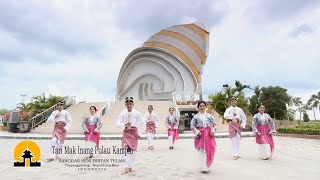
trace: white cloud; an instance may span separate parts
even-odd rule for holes
[[[208,92],[221,89],[222,84],[234,84],[234,80],[239,80],[246,84],[265,86],[274,85],[279,85],[288,88],[297,88],[302,89],[315,88],[320,89],[320,82],[316,75],[318,72],[320,52],[318,46],[320,39],[320,35],[319,28],[315,28],[313,33],[295,38],[287,37],[292,30],[296,22],[295,20],[288,20],[283,23],[266,23],[262,25],[256,25],[251,23],[245,14],[246,8],[250,5],[251,1],[242,1],[238,4],[229,2],[231,11],[221,24],[211,29],[211,45],[210,52],[204,72],[204,90]],[[304,17],[315,16],[320,17],[319,11],[309,11],[303,13]],[[313,18],[313,21],[308,20],[308,24],[319,24],[319,19]]]
[[[184,5],[171,7],[168,14],[163,17],[164,11],[159,7],[166,7],[166,2],[133,2],[124,0],[118,1],[28,1],[28,7],[25,2],[15,1],[1,1],[0,10],[4,16],[0,20],[0,82],[1,86],[0,101],[0,108],[14,108],[16,103],[20,102],[20,94],[27,94],[29,98],[44,92],[59,95],[77,95],[78,99],[90,101],[103,101],[108,96],[115,93],[118,73],[125,57],[134,49],[142,45],[145,40],[153,33],[174,23],[189,23],[193,21],[206,19],[211,26],[210,53],[204,70],[203,81],[203,89],[206,94],[222,89],[223,84],[233,85],[235,80],[239,80],[244,84],[265,86],[278,85],[289,89],[289,93],[303,97],[320,90],[320,82],[317,77],[319,66],[320,18],[320,9],[317,4],[307,5],[297,9],[297,13],[291,12],[292,7],[283,14],[279,11],[281,18],[270,17],[270,11],[254,11],[262,14],[255,16],[255,20],[260,17],[263,23],[255,23],[248,12],[248,7],[262,7],[260,1],[246,1],[236,2],[231,0],[214,2],[208,1],[198,4],[195,8],[191,8],[193,4],[182,1],[176,2]],[[299,34],[296,38],[288,35],[304,24],[312,27],[312,32]],[[272,7],[279,2],[272,1],[267,7]]]

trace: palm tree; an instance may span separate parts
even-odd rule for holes
[[[303,116],[304,122],[306,118],[307,119],[310,117],[305,117],[306,116],[308,116],[307,112],[312,109],[308,104],[304,104],[306,105],[302,105],[300,109],[301,113],[302,112],[304,116],[304,118]]]
[[[259,100],[260,94],[262,91],[262,89],[258,86],[256,86],[253,88],[250,87],[248,88],[254,91],[254,93]]]
[[[67,97],[56,96],[50,95],[48,99],[47,100],[48,108],[49,108],[54,105],[61,101],[62,101]]]
[[[17,108],[20,110],[26,111],[30,111],[31,107],[30,104],[23,103],[19,103],[18,105],[17,103]]]
[[[245,88],[249,88],[249,86],[247,85],[243,85],[239,80],[235,81],[235,87],[226,86],[224,90],[209,96],[211,102],[210,103],[213,107],[219,114],[219,115],[223,116],[224,112],[230,105],[230,98],[233,96],[237,96],[238,98],[238,105],[243,107],[245,112],[247,109],[247,102],[248,100],[246,99],[244,94],[243,91]]]
[[[38,114],[49,108],[48,105],[47,100],[44,94],[41,94],[43,95],[33,97],[32,99],[34,100],[32,104],[33,112],[33,116]]]
[[[312,108],[314,115],[315,120],[316,120],[315,109],[319,108],[320,111],[319,105],[320,107],[320,90],[317,94],[313,94],[310,99],[309,99],[307,104]]]
[[[302,102],[300,97],[296,97],[292,98],[292,100],[295,106],[299,108],[298,109],[300,116],[300,121],[301,119],[301,115],[300,106],[302,106]]]
[[[244,90],[244,89],[249,88],[251,87],[248,85],[244,85],[238,80],[235,81],[235,86],[237,86],[233,89],[236,89],[234,90],[240,93]]]

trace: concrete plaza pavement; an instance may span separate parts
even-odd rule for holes
[[[319,162],[320,162],[320,140],[280,137],[275,137],[275,153],[273,159],[266,161],[259,159],[258,147],[253,137],[247,137],[242,139],[241,146],[241,159],[237,160],[232,160],[229,151],[229,138],[216,138],[217,145],[218,145],[214,163],[210,174],[201,174],[198,169],[198,162],[197,155],[194,148],[192,139],[178,139],[174,150],[169,150],[167,140],[163,139],[155,140],[155,150],[151,151],[147,149],[147,140],[140,140],[135,165],[136,172],[124,175],[120,175],[120,166],[111,167],[107,167],[102,170],[94,171],[84,171],[74,167],[66,166],[67,163],[63,163],[58,161],[46,162],[45,160],[49,151],[50,141],[45,139],[39,139],[31,140],[38,144],[41,150],[42,155],[40,160],[42,164],[40,168],[21,168],[13,167],[14,160],[13,155],[14,147],[23,139],[0,139],[0,180],[29,179],[39,180],[44,179],[74,179],[81,180],[92,179],[96,180],[123,179],[163,179],[167,180],[186,179],[194,180],[217,179],[235,179],[239,180],[256,179],[262,180],[275,179],[300,179],[313,180],[320,178]],[[120,159],[123,157],[118,154],[98,154],[94,159]],[[100,142],[104,147],[120,146],[120,140],[101,140]],[[85,146],[84,140],[66,140],[65,146]],[[73,155],[63,155],[61,159],[84,159],[86,155],[80,154]]]

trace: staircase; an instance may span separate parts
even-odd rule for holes
[[[91,103],[82,103],[74,104],[67,109],[67,110],[70,114],[72,119],[72,125],[68,133],[78,134],[83,132],[81,126],[83,117],[87,114],[89,114],[89,107],[92,106],[96,106],[98,109],[99,111],[106,103],[104,102],[95,102]],[[49,122],[45,122],[40,126],[35,129],[36,130],[31,130],[32,133],[47,134],[52,132],[54,125],[54,124]]]
[[[165,119],[166,117],[169,113],[169,109],[172,105],[172,101],[136,101],[134,102],[134,106],[133,108],[140,112],[142,116],[142,118],[146,112],[147,114],[148,110],[147,109],[148,105],[153,105],[154,109],[154,111],[158,116],[160,121],[158,124],[158,128],[156,129],[157,133],[166,133],[167,131],[166,127],[165,126]],[[101,133],[107,134],[111,134],[122,133],[122,129],[118,128],[117,125],[117,121],[121,112],[121,111],[125,109],[125,103],[122,101],[117,101],[111,108],[106,115],[102,117],[102,120],[103,126],[101,129]]]
[[[160,120],[158,124],[158,128],[156,129],[157,133],[168,133],[165,124],[165,118],[169,113],[168,109],[172,106],[172,101],[135,101],[135,104],[133,108],[139,111],[143,117],[144,114],[148,112],[147,109],[148,105],[153,105],[154,111],[158,116]],[[96,106],[100,110],[103,108],[105,108],[106,102],[94,102],[92,103],[82,103],[74,104],[67,109],[70,114],[72,118],[72,125],[68,133],[75,134],[84,134],[81,126],[83,117],[87,114],[89,114],[89,106]],[[125,103],[122,101],[116,101],[106,113],[102,118],[101,121],[103,125],[101,129],[101,133],[106,134],[117,134],[122,133],[122,129],[117,127],[117,122],[120,112],[125,109]],[[35,129],[31,131],[32,133],[47,134],[52,132],[54,124],[49,122],[45,122]],[[218,124],[218,129],[221,133],[221,131],[228,131],[228,124],[222,124],[223,119],[216,111],[212,110],[211,112]]]
[[[218,130],[219,132],[223,132],[228,131],[228,123],[226,122],[223,124],[222,125],[223,121],[223,117],[218,114],[213,108],[211,111],[212,112],[210,112],[216,121],[218,126]]]

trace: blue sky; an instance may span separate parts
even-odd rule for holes
[[[320,64],[320,1],[312,0],[245,0],[241,1],[223,0],[216,1],[206,0],[201,1],[181,0],[172,1],[124,0],[105,1],[99,0],[86,1],[78,0],[65,1],[61,0],[44,1],[28,0],[24,1],[2,0],[0,4],[0,101],[0,108],[14,108],[21,100],[20,94],[26,94],[26,99],[42,93],[60,95],[76,95],[78,100],[95,101],[103,101],[115,92],[118,73],[124,59],[132,50],[140,46],[153,34],[164,28],[177,24],[199,21],[207,23],[211,29],[209,57],[204,69],[203,80],[203,89],[205,93],[213,93],[222,89],[222,84],[234,84],[234,80],[239,80],[244,84],[265,86],[274,85],[283,86],[289,90],[290,95],[301,97],[304,101],[320,90],[319,70]]]

